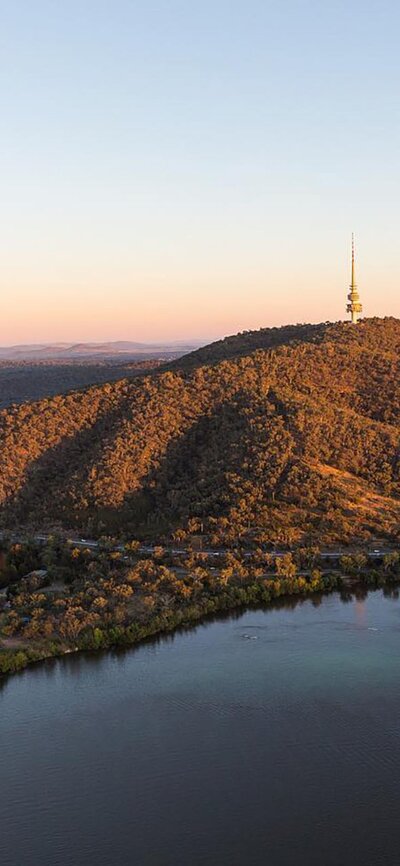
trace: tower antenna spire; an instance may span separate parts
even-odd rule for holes
[[[355,280],[355,248],[354,233],[352,233],[352,244],[351,267],[351,279],[350,290],[348,296],[347,312],[351,313],[351,321],[354,325],[359,321],[360,315],[362,312],[362,304],[361,304]]]

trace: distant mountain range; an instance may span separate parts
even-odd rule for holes
[[[205,341],[176,341],[169,343],[148,344],[134,341],[112,341],[101,343],[69,343],[65,342],[34,344],[25,344],[6,347],[0,347],[0,360],[37,360],[93,358],[114,358],[119,356],[135,358],[144,355],[148,357],[167,357],[172,355],[175,357],[192,351],[202,345]]]

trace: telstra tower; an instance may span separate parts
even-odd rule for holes
[[[354,234],[352,234],[352,252],[351,275],[351,281],[350,290],[348,296],[347,312],[351,314],[351,321],[354,325],[359,321],[360,315],[362,312],[362,305],[360,301],[359,295],[355,281],[355,253]]]

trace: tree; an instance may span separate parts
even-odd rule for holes
[[[389,571],[397,573],[400,568],[400,555],[398,551],[394,551],[384,555],[383,560],[383,566],[385,571]]]
[[[290,579],[295,577],[297,573],[297,567],[294,561],[291,553],[286,553],[280,557],[276,557],[275,562],[276,571],[279,576],[285,577]]]

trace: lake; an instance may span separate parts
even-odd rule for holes
[[[400,603],[397,595],[374,591],[357,601],[335,595],[209,621],[183,633],[120,654],[76,655],[34,667],[0,684],[0,866],[245,866],[376,866],[400,863]]]

